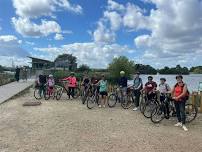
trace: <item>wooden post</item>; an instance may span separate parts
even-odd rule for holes
[[[202,91],[200,91],[200,111],[202,114]]]
[[[195,92],[192,93],[192,104],[195,105],[196,105],[196,97],[198,96],[198,92],[193,91]]]

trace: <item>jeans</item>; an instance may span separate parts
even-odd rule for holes
[[[138,107],[139,107],[140,97],[141,93],[140,90],[134,90],[135,102],[135,106]]]
[[[45,95],[45,84],[40,84],[39,87],[39,95],[41,96],[43,92],[43,95]]]
[[[185,124],[186,119],[185,110],[185,105],[186,101],[175,101],[175,105],[176,111],[178,122],[182,122],[182,124]]]
[[[127,87],[121,87],[120,90],[122,97],[121,96],[122,100],[126,101],[127,99]]]
[[[70,99],[70,97],[71,95],[74,99],[74,92],[75,88],[73,87],[69,87],[69,90],[68,95]]]

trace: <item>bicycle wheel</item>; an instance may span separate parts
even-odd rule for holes
[[[96,104],[97,106],[96,100],[94,96],[90,97],[88,95],[87,100],[87,106],[90,110],[91,109],[95,107]]]
[[[56,100],[60,100],[62,96],[63,92],[63,88],[59,88],[58,90],[57,88],[56,95]]]
[[[146,103],[143,97],[142,97],[139,104],[140,112],[143,113],[144,113],[145,108],[144,108]]]
[[[80,89],[79,88],[75,88],[74,93],[74,99],[78,98],[80,95]]]
[[[34,97],[38,100],[42,99],[42,95],[41,97],[42,92],[40,95],[40,91],[39,88],[35,88],[34,93]]]
[[[151,121],[154,123],[158,123],[162,121],[165,117],[164,110],[165,106],[164,105],[161,105],[157,106],[152,110],[151,115]]]
[[[118,97],[114,94],[110,94],[108,97],[108,101],[107,99],[108,103],[108,106],[111,108],[115,107],[116,104],[118,100]]]
[[[151,113],[156,106],[157,106],[157,102],[155,101],[150,101],[146,102],[146,103],[144,107],[144,110],[143,115],[147,118],[151,118]]]
[[[45,100],[49,100],[51,95],[50,96],[50,91],[47,89],[46,88],[44,96]]]
[[[186,104],[185,107],[186,121],[188,123],[192,122],[193,120],[197,117],[198,109],[195,105],[191,104]]]
[[[124,102],[122,102],[121,106],[125,109],[129,109],[132,105],[134,103],[134,99],[133,99],[132,95],[128,95],[127,98],[128,99]]]

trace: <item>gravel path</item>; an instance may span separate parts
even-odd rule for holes
[[[74,152],[78,151],[93,152],[135,152],[160,152],[164,151],[169,152],[198,152],[202,151],[202,117],[201,115],[192,123],[188,125],[189,132],[185,132],[180,128],[173,127],[175,120],[164,120],[161,124],[155,125],[148,119],[145,119],[143,115],[138,112],[134,112],[131,110],[124,110],[120,107],[100,109],[96,108],[92,110],[89,110],[79,102],[74,100],[65,100],[65,96],[59,101],[41,101],[43,102],[41,106],[31,107],[23,107],[22,104],[27,101],[35,101],[32,89],[30,92],[18,98],[5,103],[0,106],[0,152]]]

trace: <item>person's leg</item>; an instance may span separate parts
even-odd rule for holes
[[[180,108],[180,112],[182,123],[184,126],[186,121],[185,107],[185,101],[183,101],[179,103]]]
[[[72,87],[71,95],[73,99],[75,94],[75,89],[76,88]]]
[[[69,100],[71,96],[71,92],[72,90],[70,86],[68,89],[68,94]]]
[[[175,105],[177,117],[179,123],[181,123],[182,119],[181,121],[180,108],[179,101],[176,102],[175,100]]]

